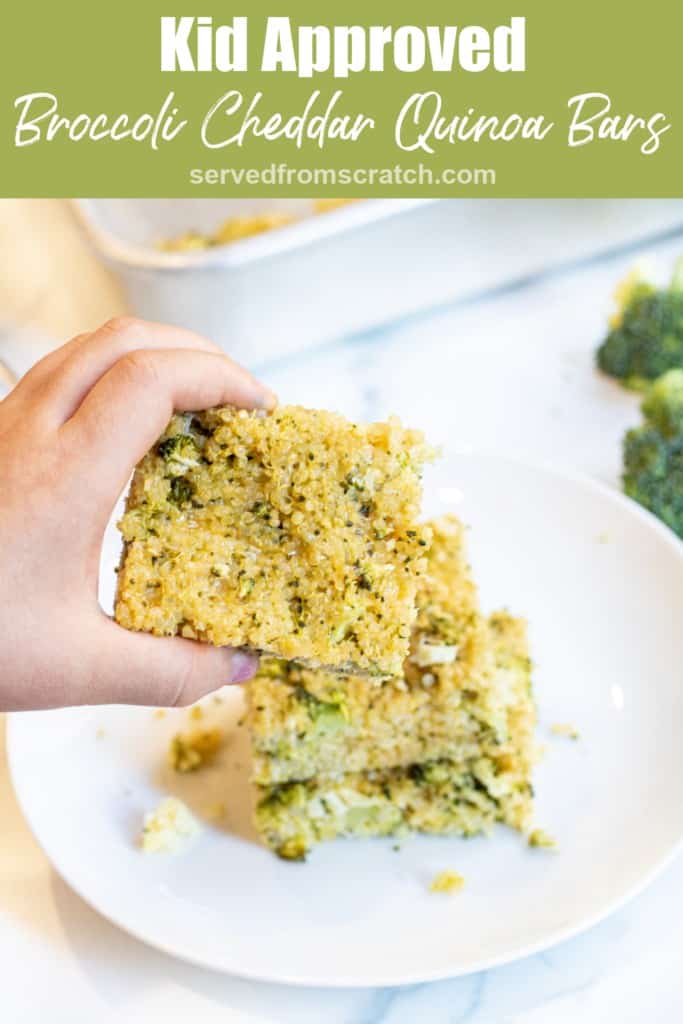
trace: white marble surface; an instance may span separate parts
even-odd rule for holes
[[[628,907],[575,940],[515,964],[451,982],[382,990],[305,990],[249,983],[181,964],[126,937],[89,910],[53,873],[22,822],[5,768],[0,768],[0,971],[3,1008],[0,1019],[13,1022],[64,1021],[266,1021],[281,1024],[414,1024],[419,1021],[431,1024],[563,1024],[567,1022],[637,1024],[683,1020],[683,978],[680,967],[683,944],[683,861],[679,859]],[[384,329],[334,343],[261,371],[284,400],[332,407],[365,419],[396,411],[443,443],[498,449],[572,466],[614,484],[619,471],[619,440],[625,425],[637,419],[636,400],[593,374],[591,353],[602,331],[614,282],[637,259],[646,257],[663,271],[683,249],[683,205],[679,238],[638,245],[604,259],[545,276]],[[609,239],[600,236],[595,248],[609,248]]]

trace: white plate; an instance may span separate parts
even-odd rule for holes
[[[12,716],[9,741],[11,767],[17,794],[33,831],[60,874],[93,907],[141,940],[190,961],[253,978],[310,985],[395,985],[454,976],[505,962],[548,946],[595,923],[641,889],[675,852],[683,832],[680,779],[683,775],[683,629],[683,547],[670,532],[623,497],[597,484],[490,456],[455,455],[434,470],[428,485],[428,513],[454,508],[471,526],[471,553],[486,608],[507,605],[530,619],[541,727],[549,748],[537,771],[537,821],[559,841],[559,852],[529,849],[520,837],[501,828],[491,839],[414,838],[396,852],[391,841],[340,841],[319,847],[305,865],[284,863],[256,844],[249,825],[246,744],[240,729],[232,735],[222,765],[192,778],[170,779],[162,764],[169,736],[186,720],[187,712],[174,712],[159,722],[148,709],[88,709]],[[222,796],[229,802],[225,826],[210,824],[178,855],[142,856],[135,843],[143,815],[166,791],[180,794],[198,813]],[[433,874],[450,867],[466,876],[465,890],[452,897],[427,891]],[[209,717],[238,718],[240,697],[234,690],[224,705],[207,704]],[[580,741],[550,737],[548,725],[568,721],[580,729]]]

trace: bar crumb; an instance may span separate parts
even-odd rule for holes
[[[533,848],[557,849],[557,844],[556,840],[540,827],[530,832],[528,836],[528,845]]]
[[[463,876],[456,872],[451,870],[444,870],[436,875],[431,882],[429,888],[430,892],[454,893],[461,890],[465,884],[465,880]]]
[[[218,821],[225,817],[227,810],[225,802],[220,801],[203,807],[203,813],[206,818],[211,821]]]
[[[146,814],[140,840],[141,849],[145,853],[174,852],[180,848],[184,842],[198,833],[200,829],[199,824],[183,802],[174,797],[165,797],[155,810]]]
[[[224,736],[223,730],[216,728],[197,730],[188,734],[179,733],[174,736],[170,745],[168,757],[169,763],[175,772],[184,774],[196,771],[208,764],[212,761],[223,744]]]
[[[551,725],[551,733],[556,736],[563,737],[576,741],[580,738],[580,733],[574,726],[568,723],[555,723]]]

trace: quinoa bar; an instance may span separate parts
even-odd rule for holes
[[[264,786],[338,773],[340,763],[348,773],[400,766],[451,756],[476,756],[485,735],[506,738],[507,722],[506,689],[489,685],[494,663],[486,622],[479,610],[477,593],[466,558],[463,527],[455,517],[447,516],[429,523],[432,535],[426,570],[418,585],[418,616],[411,639],[411,650],[401,676],[379,685],[373,679],[351,676],[341,681],[338,676],[275,660],[264,660],[256,678],[247,684],[254,781]]]
[[[535,714],[531,691],[530,668],[524,621],[500,611],[489,618],[489,633],[497,668],[488,685],[506,693],[507,725],[504,735],[482,736],[478,753],[437,759],[405,766],[316,778],[260,788],[255,818],[256,826],[267,845],[285,859],[303,859],[315,843],[341,836],[401,835],[413,831],[444,835],[455,834],[466,836],[489,831],[497,821],[524,831],[530,824],[532,809],[531,771],[535,754],[533,735]]]
[[[334,671],[387,677],[399,675],[416,615],[416,589],[423,570],[430,531],[416,524],[421,496],[421,464],[433,455],[419,432],[403,429],[397,420],[360,427],[335,414],[292,406],[268,413],[222,408],[172,418],[165,434],[137,467],[120,527],[124,541],[114,616],[123,627],[164,635],[179,635],[216,644],[243,647]]]

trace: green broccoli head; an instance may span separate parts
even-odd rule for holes
[[[189,469],[196,467],[200,464],[201,453],[195,440],[189,434],[178,434],[167,438],[159,443],[156,451],[166,464],[166,472],[168,476],[182,476]]]
[[[643,426],[628,431],[624,438],[623,455],[623,486],[625,493],[657,516],[683,539],[683,431],[667,437],[654,422],[646,421]],[[655,415],[661,417],[663,406],[655,406]],[[649,405],[650,395],[643,405]]]
[[[349,716],[343,695],[336,691],[329,696],[333,699],[328,701],[320,699],[301,686],[297,686],[294,696],[301,704],[305,705],[314,728],[314,732],[318,735],[331,735],[337,733],[346,726]]]
[[[647,391],[641,406],[645,419],[666,438],[672,438],[679,435],[683,435],[683,369],[675,369],[669,371],[656,380]]]
[[[171,477],[168,497],[170,502],[180,507],[181,506],[191,501],[195,491],[194,485],[184,477],[178,476]]]
[[[677,265],[671,285],[667,289],[659,290],[644,282],[638,282],[628,289],[620,315],[597,352],[597,364],[602,371],[631,385],[655,379],[672,368],[683,367],[683,258]]]

